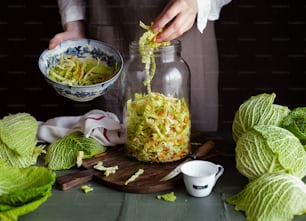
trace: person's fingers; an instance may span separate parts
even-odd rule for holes
[[[55,39],[51,39],[49,42],[49,48],[48,46],[49,50],[50,50],[54,48],[58,45],[58,41],[57,43]]]
[[[157,36],[156,41],[158,42],[169,41],[174,39],[180,36],[191,28],[195,21],[196,16],[197,12],[197,3],[193,0],[172,0],[164,9],[160,15],[155,19],[153,26],[153,31],[160,31],[163,27],[163,31]]]
[[[187,15],[181,14],[179,14],[174,21],[171,22],[156,38],[156,42],[170,41],[182,35],[191,28],[194,22],[195,17]]]
[[[59,38],[59,34],[55,35],[49,42],[49,49],[53,49],[54,48],[62,41],[60,37]]]
[[[171,1],[163,10],[161,13],[155,20],[152,29],[153,27],[153,31],[157,32],[158,31],[165,27],[173,18],[177,15],[178,11],[176,7],[173,7],[173,3]]]
[[[65,32],[59,33],[54,36],[49,42],[49,49],[53,49],[54,48],[63,41],[67,40],[83,38],[86,37],[81,33],[75,32],[71,32],[67,31]]]

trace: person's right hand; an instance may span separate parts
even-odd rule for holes
[[[64,30],[66,31],[56,34],[49,42],[49,49],[53,49],[54,48],[60,43],[63,41],[68,40],[74,39],[85,38],[85,29],[84,25],[82,21],[72,21],[74,22],[69,22],[64,25]]]
[[[158,31],[164,28],[164,30],[157,36],[156,41],[158,42],[169,41],[177,38],[182,35],[192,27],[196,19],[197,14],[198,10],[198,5],[197,0],[170,0],[159,16],[155,19],[153,27],[153,31]]]

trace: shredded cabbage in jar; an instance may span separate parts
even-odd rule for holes
[[[49,73],[49,77],[58,82],[71,86],[86,86],[100,83],[108,80],[112,78],[117,71],[118,67],[112,67],[108,66],[105,62],[98,59],[87,59],[83,61],[72,55],[63,55],[58,63],[54,67],[50,68]]]
[[[134,94],[134,100],[131,99],[127,101],[127,117],[126,121],[127,127],[127,137],[126,150],[128,155],[132,156],[141,161],[161,163],[164,162],[170,162],[181,159],[189,154],[190,148],[190,115],[188,105],[184,98],[178,98],[151,91],[151,81],[153,78],[156,70],[156,66],[154,52],[159,46],[167,46],[171,42],[155,43],[155,38],[159,32],[153,32],[151,28],[153,26],[148,26],[140,22],[140,26],[146,30],[139,40],[139,49],[142,59],[142,63],[145,63],[146,79],[143,84],[147,87],[147,94],[142,94],[138,93]]]
[[[158,93],[151,92],[150,94],[145,95],[139,94],[135,94],[135,99],[127,101],[127,153],[137,158],[138,160],[146,162],[168,162],[178,160],[182,158],[188,154],[190,149],[189,141],[190,133],[190,118],[189,109],[184,99],[179,99]]]

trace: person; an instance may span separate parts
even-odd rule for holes
[[[182,49],[182,56],[189,66],[191,73],[191,102],[190,106],[192,129],[200,131],[216,131],[218,128],[218,59],[217,46],[214,25],[214,21],[219,19],[220,12],[223,6],[229,3],[231,0],[118,0],[58,0],[59,10],[64,31],[56,34],[49,42],[49,50],[57,46],[60,42],[65,40],[89,37],[103,41],[108,43],[120,51],[124,59],[128,59],[129,54],[128,49],[131,42],[137,40],[143,34],[144,30],[139,27],[140,20],[146,24],[153,22],[153,31],[164,29],[157,37],[156,41],[160,42],[178,39],[181,41]],[[122,99],[120,92],[120,84],[118,80],[114,87],[106,94],[95,100],[101,109],[115,113],[120,119],[123,106]]]

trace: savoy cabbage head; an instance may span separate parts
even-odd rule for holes
[[[36,136],[38,128],[38,123],[34,117],[27,113],[18,113],[16,114],[11,114],[7,116],[0,120],[0,158],[6,161],[7,165],[16,167],[23,168],[33,165],[37,162],[38,157],[43,151],[44,146],[37,146],[37,141]]]
[[[298,107],[289,112],[291,113],[289,113],[284,119],[281,126],[291,131],[295,136],[299,138],[302,143],[302,144],[306,145],[306,107]]]
[[[272,172],[283,172],[291,174],[301,178],[306,175],[306,152],[303,146],[297,137],[293,135],[290,131],[280,127],[271,125],[257,125],[242,135],[236,144],[235,152],[236,162],[236,166],[239,172],[251,180],[252,180],[265,173]]]
[[[0,221],[17,221],[19,217],[35,210],[51,196],[52,192],[51,192],[53,184],[55,183],[56,175],[55,173],[45,167],[33,166],[25,168],[20,168],[8,166],[0,161]]]
[[[286,107],[281,105],[273,104],[276,95],[263,93],[249,98],[239,108],[236,113],[232,127],[232,132],[233,138],[236,143],[235,151],[236,161],[236,167],[238,171],[249,179],[249,183],[241,192],[226,200],[230,204],[235,205],[236,210],[244,211],[248,221],[280,221],[289,221],[293,219],[295,215],[301,215],[306,213],[306,187],[302,179],[306,174],[306,147],[305,143],[306,127],[306,107],[300,107],[291,111]]]
[[[253,221],[257,220],[264,221],[291,221],[297,215],[301,215],[306,213],[306,186],[304,182],[298,178],[289,174],[283,173],[267,173],[252,181],[239,193],[226,200],[227,203],[234,205],[236,210],[245,212],[248,221]]]
[[[255,96],[252,96],[240,105],[239,109],[236,111],[233,122],[232,127],[232,135],[235,142],[237,142],[240,136],[256,125],[271,125],[280,126],[284,118],[287,116],[290,111],[288,107],[276,104],[273,103],[276,97],[276,93],[269,94],[263,93]]]

